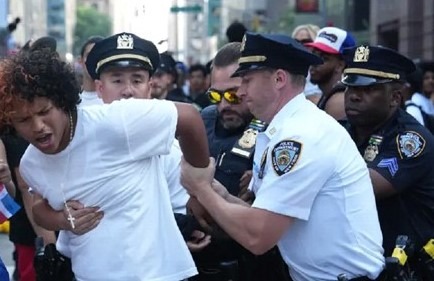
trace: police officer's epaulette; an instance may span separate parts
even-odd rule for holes
[[[266,124],[259,120],[254,118],[244,132],[240,139],[236,142],[231,150],[231,153],[249,159],[253,154],[256,142],[256,138],[259,132],[263,132],[266,128]]]

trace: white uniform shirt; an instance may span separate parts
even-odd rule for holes
[[[38,193],[44,197],[55,210],[63,210],[63,196],[67,200],[73,199],[78,200],[86,206],[99,206],[104,213],[104,217],[95,229],[83,235],[76,235],[68,231],[61,231],[59,240],[67,243],[57,245],[60,252],[71,257],[73,270],[78,281],[117,281],[121,280],[142,281],[178,281],[189,277],[197,273],[194,263],[175,221],[170,202],[169,193],[164,173],[164,164],[159,155],[168,154],[172,146],[177,119],[177,113],[173,103],[167,101],[131,100],[114,101],[111,105],[83,107],[79,108],[76,128],[74,138],[66,149],[55,155],[45,155],[30,144],[21,161],[21,173],[28,184]]]
[[[384,265],[382,245],[382,237],[377,214],[373,189],[366,165],[346,130],[327,114],[305,99],[304,95],[300,94],[283,107],[274,118],[265,132],[258,135],[254,160],[254,176],[250,186],[257,196],[252,206],[294,218],[294,222],[278,242],[278,246],[284,259],[289,266],[291,275],[294,281],[335,280],[339,274],[346,273],[348,277],[366,276],[375,279],[382,270]]]
[[[83,106],[98,105],[103,104],[103,103],[102,99],[98,96],[97,92],[93,91],[82,91],[84,92],[80,93],[81,103],[78,105]]]

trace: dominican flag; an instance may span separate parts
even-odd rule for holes
[[[14,215],[20,208],[20,207],[8,193],[4,185],[0,183],[0,223],[2,223]]]

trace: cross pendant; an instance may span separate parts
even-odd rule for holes
[[[74,223],[75,219],[69,212],[68,210],[69,215],[68,213],[68,217],[67,219],[70,223],[73,230],[75,228],[75,224]]]
[[[74,225],[75,218],[73,217],[67,204],[65,202],[66,211],[67,209],[68,215],[67,220],[70,222],[72,229],[75,229],[75,223]]]

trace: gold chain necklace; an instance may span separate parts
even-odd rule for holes
[[[64,183],[62,182],[60,186],[63,198],[63,202],[66,210],[68,214],[67,220],[70,222],[72,230],[73,229],[75,229],[75,222],[74,224],[75,219],[72,215],[69,207],[67,204],[65,195],[64,190]],[[73,131],[74,127],[73,118],[71,112],[69,112],[69,117],[70,133],[68,145],[72,142],[73,136]],[[65,175],[63,179],[64,180],[65,180],[67,171],[69,164],[70,158],[70,154],[71,152],[69,150],[68,155],[67,162],[65,170]]]
[[[74,128],[73,118],[71,112],[69,112],[69,118],[70,132],[69,143],[67,144],[71,143],[71,142],[73,138],[73,126]]]

